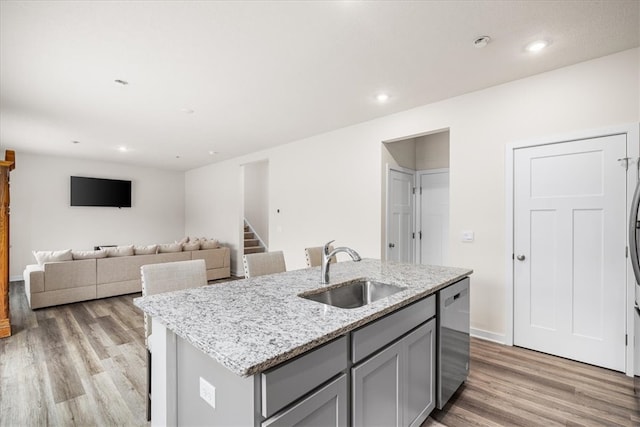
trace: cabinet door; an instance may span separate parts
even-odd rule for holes
[[[261,427],[300,426],[334,427],[346,427],[348,419],[347,414],[347,384],[346,375],[344,374],[283,412],[263,422]]]
[[[435,319],[433,319],[405,337],[402,341],[404,345],[405,361],[404,368],[406,381],[404,389],[405,395],[405,404],[404,425],[413,426],[419,426],[428,416],[435,406]]]
[[[378,354],[365,361],[352,369],[353,421],[353,426],[379,426],[390,427],[402,425],[403,405],[403,390],[401,382],[402,368],[402,356],[403,342],[399,341]]]

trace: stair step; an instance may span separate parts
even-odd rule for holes
[[[245,232],[244,234],[244,238],[245,240],[249,239],[253,239],[255,237],[253,232]]]
[[[257,239],[245,239],[244,242],[244,246],[247,247],[252,247],[259,246],[260,244],[259,240]]]
[[[260,253],[265,252],[265,251],[264,247],[260,246],[256,246],[254,247],[245,247],[244,252],[246,254]]]
[[[244,227],[244,231],[245,233],[250,231],[250,230],[249,226],[245,225]]]

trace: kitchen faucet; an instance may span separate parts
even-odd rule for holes
[[[354,262],[362,261],[360,255],[354,250],[350,248],[346,247],[339,247],[334,249],[333,251],[329,252],[329,245],[336,240],[332,240],[324,245],[322,252],[321,279],[321,284],[328,284],[330,280],[329,276],[330,262],[331,258],[335,256],[338,252],[344,252],[348,254]]]

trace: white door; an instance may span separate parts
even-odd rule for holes
[[[626,157],[626,135],[614,135],[514,150],[514,343],[520,346],[620,371],[625,371],[625,324],[626,170],[617,159]]]
[[[420,223],[419,228],[420,244],[420,263],[431,265],[447,265],[449,234],[449,170],[438,170],[436,171],[427,171],[419,173],[420,189]]]
[[[387,243],[387,260],[409,263],[413,263],[413,237],[414,211],[414,198],[413,193],[414,181],[414,177],[413,173],[406,172],[390,169],[389,172],[388,182]]]

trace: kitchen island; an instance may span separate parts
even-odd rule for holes
[[[473,272],[469,269],[402,264],[366,259],[360,262],[343,262],[332,265],[330,284],[320,285],[320,268],[311,268],[135,299],[135,304],[153,318],[153,334],[150,343],[152,355],[152,425],[288,425],[299,419],[312,420],[334,419],[333,425],[363,424],[371,412],[354,407],[357,399],[368,401],[357,389],[365,387],[368,380],[386,383],[390,372],[405,372],[406,381],[396,378],[397,412],[395,416],[398,424],[409,425],[413,419],[407,415],[416,394],[407,392],[411,379],[422,375],[412,371],[412,348],[422,348],[426,365],[421,368],[429,385],[418,385],[434,399],[436,292],[461,281]],[[336,287],[346,282],[361,278],[402,287],[402,291],[358,308],[344,309],[309,300],[298,296],[321,288]],[[383,376],[365,375],[384,356],[396,364],[395,370],[380,371]],[[426,418],[434,403],[428,401],[418,418]],[[372,399],[384,399],[384,393]]]

